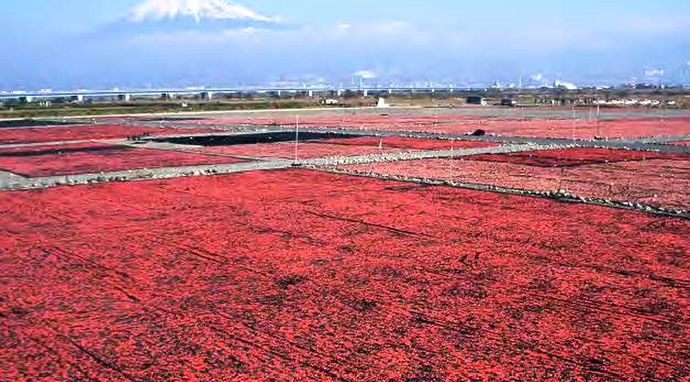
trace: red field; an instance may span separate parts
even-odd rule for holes
[[[276,158],[293,159],[295,156],[295,147],[294,143],[284,142],[279,143],[221,146],[194,148],[194,152],[244,156],[259,158]],[[371,154],[375,154],[385,152],[400,151],[386,148],[380,149],[375,146],[362,146],[336,145],[311,142],[299,144],[297,150],[299,159],[304,159],[335,156],[351,156]]]
[[[399,137],[364,137],[360,138],[348,138],[328,139],[319,141],[319,142],[332,144],[343,145],[370,146],[382,146],[386,148],[394,148],[408,150],[444,150],[455,149],[476,148],[497,146],[499,144],[490,142],[468,141],[430,139],[426,139]]]
[[[481,128],[491,134],[506,136],[541,137],[588,139],[595,137],[618,138],[627,138],[682,135],[690,133],[690,118],[681,118],[655,119],[644,119],[600,121],[597,125],[596,121],[578,120],[574,121],[565,119],[551,120],[541,120],[537,119],[521,121],[517,120],[481,120],[468,123],[441,125],[432,130],[451,133],[460,133],[471,132]]]
[[[684,380],[690,377],[690,303],[689,222],[640,213],[497,194],[293,170],[222,176],[56,188],[38,191],[0,193],[0,367],[6,380],[331,380],[345,381],[510,379],[519,380]]]
[[[424,160],[341,166],[342,170],[389,175],[397,175],[422,178],[443,179],[529,190],[548,191],[564,190],[582,197],[593,197],[621,201],[628,201],[675,208],[690,209],[690,154],[670,154],[648,153],[616,150],[578,149],[574,150],[556,150],[538,153],[522,153],[506,155],[485,155],[455,159]]]
[[[373,115],[322,116],[301,116],[299,122],[301,126],[313,127],[324,126],[331,126],[355,128],[372,127],[414,126],[431,126],[436,124],[454,122],[467,120],[468,121],[476,120],[476,117],[451,114],[441,114],[437,116],[426,115],[391,116]],[[237,124],[266,125],[271,124],[292,125],[296,123],[296,118],[293,116],[283,116],[279,117],[258,117],[251,118],[247,117],[239,118],[215,119],[208,119],[194,122],[197,124],[203,125],[210,124],[214,125],[219,124]]]
[[[446,133],[471,133],[479,129],[485,130],[490,134],[509,136],[544,137],[590,139],[597,136],[611,138],[628,138],[654,136],[669,136],[690,134],[690,117],[603,120],[599,123],[580,118],[574,122],[570,119],[532,119],[466,116],[449,114],[442,114],[437,116],[392,116],[362,115],[329,117],[323,116],[315,116],[300,118],[300,125],[314,127],[322,126],[335,127],[349,127],[374,130],[393,130]],[[282,117],[280,118],[246,118],[226,120],[206,120],[198,123],[202,124],[244,123],[260,125],[271,124],[295,124],[295,117]]]
[[[209,129],[202,129],[196,130],[161,127],[133,126],[112,124],[114,125],[86,125],[64,126],[55,126],[36,128],[32,128],[0,129],[0,144],[40,143],[45,142],[59,142],[85,140],[110,139],[125,138],[134,136],[149,135],[172,135],[194,133],[217,132],[217,130]]]
[[[341,138],[311,141],[300,143],[297,148],[299,159],[335,156],[349,156],[408,151],[433,150],[441,150],[488,147],[498,145],[494,143],[482,142],[436,140],[390,137],[381,138],[373,137],[365,137],[361,138]],[[249,144],[245,145],[223,146],[197,148],[193,149],[197,152],[258,157],[295,158],[295,142],[281,142],[279,143]]]
[[[690,155],[686,154],[670,154],[666,153],[625,150],[599,149],[582,148],[576,148],[572,149],[561,149],[537,151],[532,151],[502,154],[490,154],[476,155],[464,158],[466,160],[520,164],[521,165],[543,167],[572,167],[586,165],[638,161],[643,161],[659,159],[670,160],[690,160]]]
[[[0,169],[24,176],[35,177],[95,173],[133,169],[169,167],[243,162],[241,159],[170,151],[134,148],[126,146],[110,145],[95,143],[83,143],[81,144],[41,146],[6,148],[0,148]]]

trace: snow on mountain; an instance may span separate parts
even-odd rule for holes
[[[130,9],[128,13],[118,20],[105,26],[92,34],[92,38],[127,36],[172,35],[192,33],[215,36],[230,31],[250,31],[283,29],[287,27],[278,18],[265,15],[243,6],[224,0],[145,0],[141,3]]]
[[[129,21],[137,22],[150,21],[152,20],[157,21],[165,19],[186,18],[191,17],[200,22],[205,19],[216,20],[250,20],[260,22],[272,23],[278,20],[275,18],[263,15],[248,8],[241,5],[229,3],[225,0],[147,0],[131,9]]]

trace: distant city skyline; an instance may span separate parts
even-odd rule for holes
[[[158,87],[264,85],[280,83],[315,83],[346,84],[359,78],[369,84],[410,83],[448,83],[463,85],[517,84],[521,77],[525,86],[561,81],[587,85],[613,85],[627,82],[654,83],[689,83],[690,72],[690,2],[678,0],[648,1],[634,0],[531,1],[525,4],[512,1],[478,2],[401,0],[394,2],[353,1],[332,3],[313,0],[251,0],[236,2],[221,0],[59,0],[6,0],[0,3],[0,18],[6,43],[4,59],[0,72],[0,90],[20,89],[133,88]]]

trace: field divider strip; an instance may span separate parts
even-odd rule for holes
[[[502,154],[529,151],[539,151],[555,149],[559,149],[576,146],[558,145],[547,145],[529,144],[515,144],[492,147],[475,148],[452,150],[441,150],[413,151],[397,153],[391,153],[371,154],[355,156],[341,156],[324,158],[308,159],[296,162],[295,165],[301,167],[315,167],[378,163],[415,160],[428,159],[450,158],[484,154]]]
[[[621,209],[638,211],[646,213],[664,216],[676,217],[690,220],[690,211],[686,210],[668,209],[661,207],[624,201],[617,201],[598,198],[589,198],[576,195],[567,192],[563,190],[551,191],[542,191],[505,187],[487,184],[454,181],[441,179],[434,179],[413,177],[398,175],[389,175],[358,171],[350,171],[333,168],[313,166],[304,166],[308,169],[341,175],[346,175],[402,182],[408,182],[433,186],[445,186],[461,188],[479,191],[494,192],[528,197],[545,198],[561,202],[576,203]]]
[[[31,178],[15,177],[0,178],[0,190],[21,190],[38,189],[69,185],[81,185],[99,183],[176,178],[185,177],[229,174],[241,172],[285,169],[292,167],[292,162],[285,160],[267,162],[254,162],[193,166],[127,170],[89,174],[67,175]]]

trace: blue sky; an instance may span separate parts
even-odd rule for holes
[[[690,0],[635,0],[523,1],[401,0],[391,1],[353,0],[338,2],[318,0],[240,0],[240,4],[261,14],[280,17],[280,24],[271,28],[203,28],[196,30],[156,30],[157,23],[146,28],[123,21],[140,0],[4,0],[0,2],[0,21],[5,37],[3,66],[0,72],[0,89],[13,89],[121,87],[263,84],[281,81],[342,83],[351,81],[352,74],[361,70],[371,73],[370,82],[416,81],[452,82],[460,84],[485,84],[495,81],[515,83],[520,75],[528,82],[562,80],[583,83],[618,83],[631,80],[670,82],[687,81],[690,68]]]

